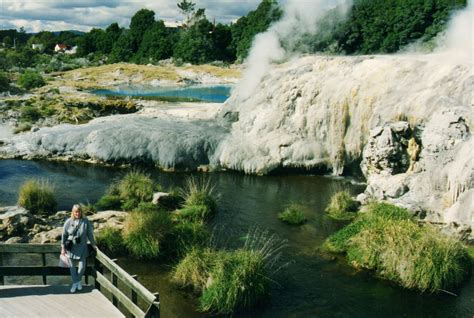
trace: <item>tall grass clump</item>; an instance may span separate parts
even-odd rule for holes
[[[130,254],[138,259],[153,259],[158,257],[160,253],[167,236],[170,232],[173,225],[168,213],[164,211],[153,212],[145,211],[145,212],[137,210],[129,213],[125,221],[124,228],[124,243]]]
[[[121,229],[110,227],[106,227],[102,229],[96,236],[96,242],[100,249],[106,254],[116,256],[124,254],[126,249],[122,235]]]
[[[141,172],[137,170],[132,170],[119,180],[115,186],[115,188],[120,198],[125,201],[133,201],[137,204],[140,202],[149,202],[152,200],[154,188],[154,184],[149,175]]]
[[[236,311],[251,307],[262,302],[268,298],[269,294],[270,276],[279,269],[278,264],[281,254],[281,249],[286,245],[274,236],[267,233],[256,230],[248,235],[243,247],[235,250],[223,250],[219,251],[208,248],[192,248],[177,266],[173,275],[173,280],[182,286],[190,287],[200,294],[199,301],[200,310],[217,314],[231,314]]]
[[[334,234],[327,239],[323,247],[328,251],[346,253],[348,261],[353,267],[374,270],[379,276],[393,281],[406,288],[419,290],[425,292],[437,292],[443,290],[455,288],[460,285],[470,272],[471,264],[466,250],[460,242],[446,236],[436,229],[429,225],[421,226],[412,219],[412,215],[408,210],[385,203],[375,203],[368,206],[366,213],[358,217],[355,221]]]
[[[331,197],[329,205],[326,207],[326,211],[331,218],[338,220],[350,220],[354,218],[358,209],[358,202],[352,198],[351,194],[346,190],[337,192]]]
[[[187,254],[188,251],[194,249],[199,248],[203,248],[209,245],[210,240],[211,236],[207,228],[203,223],[199,222],[182,221],[178,221],[173,227],[170,234],[169,245],[168,243],[167,249],[168,255],[172,256],[176,256],[180,258]]]
[[[57,203],[56,199],[54,195],[54,188],[50,183],[46,181],[42,181],[34,179],[30,179],[23,183],[19,190],[18,205],[23,207],[28,210],[33,214],[52,214],[56,212],[57,208]]]
[[[213,196],[214,188],[209,179],[191,177],[186,179],[184,187],[181,191],[181,195],[184,201],[184,203],[178,214],[182,218],[193,221],[199,221],[203,222],[212,218],[215,214],[217,210],[217,205]]]
[[[304,224],[307,220],[302,210],[302,209],[301,205],[294,203],[292,203],[282,212],[278,214],[278,218],[282,221],[288,224],[293,225],[299,225]]]

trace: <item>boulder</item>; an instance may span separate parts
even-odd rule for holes
[[[123,223],[128,213],[127,212],[119,211],[107,210],[109,211],[101,211],[87,218],[93,223],[95,231],[99,231],[105,227],[111,227],[121,229],[123,228]]]
[[[392,175],[400,173],[406,172],[410,166],[410,155],[408,151],[409,140],[412,136],[412,132],[407,122],[401,122],[390,123],[383,126],[372,129],[367,143],[363,151],[363,159],[361,165],[362,171],[366,177],[376,174]]]
[[[165,198],[163,197],[168,197],[169,195],[169,193],[161,192],[157,192],[153,194],[153,196],[152,203],[156,205],[160,203],[160,199]]]
[[[63,229],[62,225],[61,227],[56,227],[50,230],[45,232],[41,232],[36,234],[31,241],[31,243],[40,243],[42,244],[47,243],[51,243],[60,242],[63,230]]]
[[[35,217],[29,213],[26,209],[16,206],[11,206],[7,207],[0,208],[0,240],[13,236],[19,236],[25,234],[28,228],[33,224]]]

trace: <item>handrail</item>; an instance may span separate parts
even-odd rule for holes
[[[158,294],[154,294],[149,291],[134,278],[119,266],[105,254],[97,249],[97,254],[94,258],[94,266],[87,266],[86,274],[94,277],[97,289],[101,291],[101,287],[107,290],[112,296],[112,302],[117,307],[120,302],[133,316],[138,317],[154,318],[160,316],[160,304]],[[60,249],[60,245],[55,243],[37,244],[14,243],[10,244],[0,243],[0,285],[4,285],[4,276],[43,276],[43,284],[46,284],[46,276],[65,276],[69,275],[69,269],[53,266],[46,266],[45,258],[45,254],[59,254]],[[3,254],[7,253],[23,253],[42,254],[42,266],[3,266]],[[118,278],[131,292],[130,297],[118,288]],[[148,306],[146,310],[142,310],[138,305],[138,301],[137,296],[140,296]],[[111,281],[106,278],[102,272],[104,267],[111,272]]]

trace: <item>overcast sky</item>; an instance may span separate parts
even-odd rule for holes
[[[177,0],[152,0],[148,1],[138,0],[20,0],[0,0],[0,29],[7,29],[24,27],[27,32],[38,32],[42,30],[56,31],[63,30],[75,30],[88,31],[94,27],[104,28],[114,22],[123,27],[128,27],[133,14],[143,7],[154,11],[156,20],[160,19],[171,22],[179,21],[183,18],[176,5]],[[196,8],[205,8],[208,19],[226,23],[230,22],[256,8],[262,0],[195,0]]]

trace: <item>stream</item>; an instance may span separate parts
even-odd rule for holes
[[[277,234],[280,239],[287,240],[289,246],[284,250],[282,261],[286,266],[271,278],[275,280],[271,292],[271,302],[263,308],[239,313],[237,317],[464,317],[474,316],[474,285],[472,278],[459,292],[457,297],[442,293],[437,295],[423,294],[402,289],[387,282],[377,279],[367,272],[354,270],[346,264],[345,260],[322,255],[318,250],[325,238],[343,225],[324,216],[324,210],[332,193],[345,188],[355,194],[364,191],[364,185],[348,179],[309,175],[283,174],[268,176],[251,176],[228,172],[206,174],[213,182],[218,199],[218,214],[210,226],[223,246],[232,247],[241,246],[243,237],[251,230],[257,228]],[[12,160],[0,160],[0,205],[12,205],[16,202],[19,185],[29,178],[45,178],[55,185],[60,210],[70,209],[71,205],[78,202],[94,202],[103,195],[111,182],[125,174],[127,170],[76,163],[64,163]],[[138,274],[140,282],[153,292],[159,291],[162,307],[162,317],[206,317],[196,311],[196,297],[178,289],[168,281],[172,267],[167,265],[138,261],[128,258],[121,258],[118,263],[132,274]],[[277,219],[277,213],[282,211],[290,202],[297,202],[304,206],[309,221],[301,227],[288,226]],[[180,186],[191,173],[171,173],[149,168],[147,172],[151,174],[154,180],[165,187]]]

